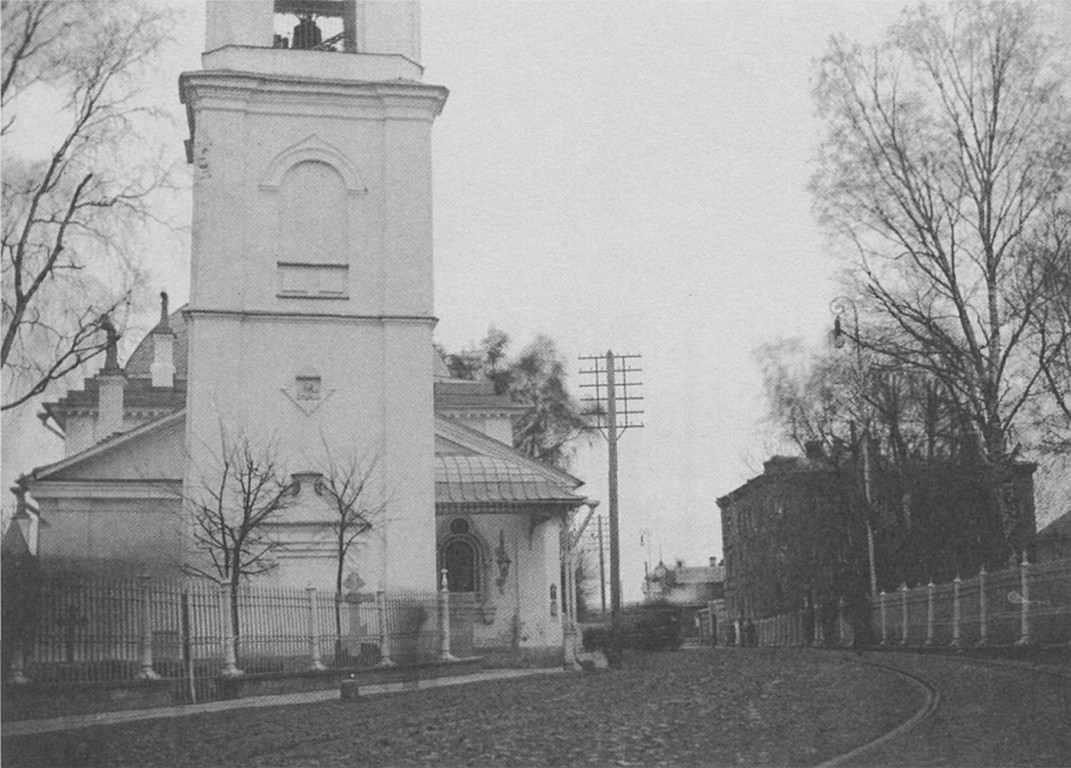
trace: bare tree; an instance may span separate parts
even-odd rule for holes
[[[1043,298],[1032,317],[1031,332],[1028,337],[1028,343],[1041,371],[1044,397],[1039,397],[1030,415],[1037,430],[1041,449],[1059,454],[1071,454],[1071,210],[1065,210],[1052,217],[1051,223],[1032,246],[1023,290],[1040,294]]]
[[[204,468],[194,484],[183,492],[184,508],[191,528],[195,557],[184,564],[184,571],[230,586],[232,628],[234,633],[236,657],[240,632],[238,605],[240,586],[244,580],[266,573],[276,566],[274,555],[282,544],[270,535],[269,526],[293,501],[293,484],[280,466],[274,446],[269,443],[257,448],[245,434],[231,438],[221,429],[220,447],[215,466]]]
[[[141,78],[167,38],[172,12],[162,6],[127,0],[91,1],[29,0],[2,4],[2,134],[3,138],[2,225],[3,326],[0,359],[5,383],[2,410],[20,406],[104,351],[107,341],[99,331],[98,319],[107,312],[122,325],[129,305],[144,281],[134,235],[150,217],[149,194],[165,185],[170,164],[156,153],[145,154],[145,146],[156,147],[159,139],[147,139],[142,127],[163,115],[138,101]]]
[[[383,513],[386,504],[383,500],[374,498],[373,487],[378,462],[374,459],[362,463],[355,454],[339,460],[324,440],[324,456],[321,474],[317,491],[326,496],[333,512],[330,528],[336,562],[335,585],[335,634],[336,640],[335,655],[337,663],[342,654],[341,640],[342,636],[341,601],[343,591],[346,560],[353,546],[361,536],[370,532]]]
[[[813,185],[817,208],[825,225],[851,245],[864,306],[889,320],[888,332],[868,337],[867,347],[907,369],[920,370],[940,383],[941,390],[955,405],[1007,528],[1014,525],[1015,510],[1009,508],[1000,489],[1010,478],[1023,410],[1039,390],[1045,372],[1028,343],[1035,319],[1050,299],[1043,291],[1027,290],[1028,247],[1066,201],[1065,190],[1071,168],[1071,121],[1064,97],[1065,81],[1059,68],[1059,45],[1046,33],[1038,7],[1025,4],[968,2],[952,5],[945,16],[922,6],[892,28],[884,44],[868,50],[836,37],[819,65],[816,97],[827,128]]]

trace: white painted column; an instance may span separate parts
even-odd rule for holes
[[[902,621],[900,646],[906,646],[908,642],[908,607],[907,602],[908,592],[908,588],[905,581],[900,588],[901,596],[901,619]]]
[[[376,598],[377,618],[379,634],[381,658],[378,666],[385,667],[393,667],[395,664],[391,657],[391,641],[387,617],[386,613],[387,611],[385,592],[381,589],[376,592]]]
[[[884,646],[888,644],[887,631],[886,598],[886,594],[884,590],[881,590],[879,597],[880,615],[881,637],[880,645]]]
[[[1024,550],[1020,567],[1020,592],[1021,596],[1020,609],[1020,637],[1016,645],[1028,645],[1032,643],[1032,633],[1030,603],[1029,580],[1028,576],[1029,564],[1026,553]]]
[[[141,574],[138,578],[139,605],[140,665],[138,679],[145,680],[156,680],[161,677],[153,668],[151,611],[150,576]]]
[[[438,594],[441,644],[439,658],[439,662],[449,662],[458,660],[450,653],[450,624],[448,578],[448,571],[444,567],[441,571],[441,585]]]
[[[320,636],[318,630],[318,614],[317,589],[310,585],[305,588],[308,600],[308,637],[310,661],[309,670],[320,671],[327,669],[322,661],[320,647]]]
[[[961,634],[961,580],[958,573],[953,582],[953,635],[951,645],[958,648],[962,645]]]
[[[924,645],[929,646],[933,645],[934,631],[934,600],[935,586],[931,578],[927,586],[927,616],[926,633]]]

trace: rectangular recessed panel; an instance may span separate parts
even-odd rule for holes
[[[278,296],[286,298],[326,298],[343,299],[348,298],[348,265],[278,262]]]

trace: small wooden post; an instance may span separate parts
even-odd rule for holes
[[[158,680],[160,676],[153,668],[152,640],[150,576],[144,574],[138,577],[139,601],[139,608],[138,612],[140,653],[139,654],[140,668],[137,679],[146,680]]]
[[[320,646],[320,636],[318,630],[318,615],[317,592],[315,586],[309,585],[306,589],[309,610],[308,617],[308,638],[310,661],[309,670],[320,671],[327,669],[322,660]]]
[[[979,597],[979,627],[980,637],[977,645],[984,646],[988,644],[987,609],[987,600],[985,588],[986,571],[983,563],[980,569],[978,577]]]
[[[231,611],[231,598],[232,592],[230,584],[222,584],[219,591],[220,601],[220,609],[222,649],[223,662],[221,672],[221,677],[236,677],[244,674],[237,666],[237,661],[235,651],[235,638],[233,630]]]
[[[824,644],[824,634],[818,600],[813,598],[812,602],[813,624],[813,644],[817,646]]]
[[[927,616],[926,633],[924,645],[929,646],[933,645],[934,633],[934,602],[935,586],[931,578],[927,586]]]
[[[845,618],[845,599],[842,594],[838,600],[837,624],[838,642],[839,646],[845,646],[849,645],[847,628],[847,624]]]
[[[442,582],[439,592],[439,608],[441,643],[439,658],[440,662],[449,662],[458,660],[450,653],[450,626],[449,605],[448,572],[444,567],[441,571]]]
[[[953,621],[951,646],[958,648],[962,646],[961,633],[961,580],[958,572],[953,582]]]
[[[880,617],[881,636],[880,645],[884,646],[888,644],[887,627],[886,602],[886,594],[884,590],[882,590],[879,595]]]
[[[386,613],[387,610],[385,592],[379,589],[376,594],[377,620],[378,620],[381,658],[378,666],[387,667],[391,667],[395,666],[395,662],[391,659],[391,641]]]
[[[1020,593],[1021,597],[1020,608],[1020,618],[1021,624],[1020,637],[1016,644],[1022,646],[1032,644],[1032,634],[1029,585],[1028,573],[1029,569],[1029,564],[1026,552],[1024,550],[1020,567]]]
[[[908,594],[908,588],[905,580],[902,584],[900,589],[901,593],[901,618],[902,620],[900,645],[906,646],[908,642],[908,606],[907,602]]]

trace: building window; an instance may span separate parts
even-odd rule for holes
[[[275,0],[274,47],[335,52],[339,51],[356,52],[355,2],[344,0]]]
[[[484,593],[484,572],[487,561],[486,548],[479,538],[475,535],[468,520],[461,518],[451,520],[446,533],[440,544],[439,551],[440,569],[445,570],[449,592]]]
[[[448,589],[452,592],[478,592],[478,558],[476,548],[471,542],[459,538],[450,541],[444,546],[442,556],[444,568],[447,572]]]

